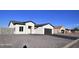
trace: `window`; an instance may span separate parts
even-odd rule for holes
[[[31,29],[32,27],[33,26],[28,26],[28,29]]]
[[[22,32],[23,32],[23,27],[19,27],[19,31]]]

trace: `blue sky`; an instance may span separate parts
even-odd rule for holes
[[[8,24],[10,20],[23,21],[32,21],[38,24],[47,23],[51,23],[53,25],[57,26],[58,24],[58,26],[62,25],[66,27],[67,28],[72,28],[79,25],[79,10],[0,10],[0,27],[8,27]]]

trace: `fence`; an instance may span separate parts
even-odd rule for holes
[[[14,34],[14,29],[10,28],[0,28],[0,34]]]

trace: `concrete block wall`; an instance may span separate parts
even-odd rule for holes
[[[0,34],[14,34],[14,29],[10,28],[0,28]]]

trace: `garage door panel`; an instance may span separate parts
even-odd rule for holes
[[[44,34],[47,35],[51,35],[52,33],[52,29],[44,29]]]

